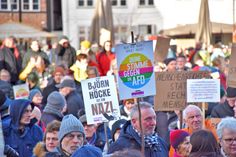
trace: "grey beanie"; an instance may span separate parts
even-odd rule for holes
[[[79,119],[78,119],[74,116],[71,114],[64,116],[61,123],[60,129],[58,134],[59,138],[60,143],[61,142],[65,135],[66,135],[72,132],[79,132],[83,134],[85,136],[84,132],[84,128],[82,124]]]
[[[63,95],[62,95],[57,91],[52,92],[48,97],[47,100],[47,105],[45,106],[54,106],[52,107],[58,110],[62,110],[66,103],[66,101]]]

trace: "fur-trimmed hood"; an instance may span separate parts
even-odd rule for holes
[[[38,142],[34,148],[33,150],[34,156],[35,157],[44,157],[45,156],[47,152],[45,144],[42,142]]]

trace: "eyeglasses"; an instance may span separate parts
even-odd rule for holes
[[[65,136],[65,137],[70,140],[72,140],[76,137],[78,140],[82,141],[84,137],[82,134],[74,134],[70,133]]]
[[[231,143],[236,142],[236,137],[234,138],[230,138],[222,139],[228,144],[233,144]]]

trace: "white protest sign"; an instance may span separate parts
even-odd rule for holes
[[[153,65],[154,63],[153,46],[153,42],[151,41],[143,41],[145,42],[141,42],[130,44],[123,44],[116,46],[117,62],[119,72],[118,73],[118,83],[119,95],[121,100],[126,99],[138,97],[143,97],[147,96],[154,95],[156,94],[155,83],[155,77]]]
[[[187,102],[219,102],[220,100],[220,80],[218,79],[188,79],[187,82]]]
[[[118,119],[120,116],[119,104],[117,96],[117,92],[114,77],[112,74],[111,76],[99,77],[89,79],[81,81],[83,98],[84,98],[85,109],[87,121],[88,124],[94,124],[98,123],[107,122],[108,121],[106,117],[106,116],[111,117],[112,115],[114,119]]]
[[[27,99],[29,95],[29,88],[27,84],[19,84],[21,85],[17,85],[13,86],[13,91],[15,100],[16,99]]]

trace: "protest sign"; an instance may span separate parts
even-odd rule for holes
[[[236,44],[234,43],[233,42],[232,49],[232,50],[230,58],[229,69],[228,73],[227,82],[228,87],[231,87],[236,88],[236,61],[235,63],[236,57]]]
[[[27,84],[19,84],[21,85],[17,85],[13,86],[13,91],[15,100],[16,99],[27,99],[29,95],[29,88]]]
[[[92,124],[104,122],[108,122],[107,117],[111,117],[114,119],[118,119],[120,116],[119,104],[117,96],[117,92],[114,77],[112,74],[111,76],[109,76],[93,78],[81,81],[83,98],[84,98],[85,109],[87,121],[88,124]]]
[[[169,47],[170,47],[170,38],[161,36],[158,36],[157,38],[156,45],[155,49],[154,54],[155,61],[159,62],[163,62],[164,60],[167,56]]]
[[[166,111],[183,110],[186,106],[187,93],[186,95],[187,88],[186,90],[187,83],[187,79],[193,79],[208,78],[209,76],[209,72],[201,71],[196,72],[190,71],[177,71],[175,72],[160,72],[156,73],[156,85],[157,93],[154,100],[154,107],[156,111]]]
[[[145,42],[141,42],[132,44],[124,44],[116,46],[117,61],[118,69],[118,83],[119,95],[121,100],[125,99],[143,97],[153,95],[156,93],[155,86],[153,86],[155,83],[155,77],[153,67],[153,45],[152,41],[143,41]]]
[[[219,102],[220,100],[220,80],[218,79],[188,79],[187,82],[187,102]]]

